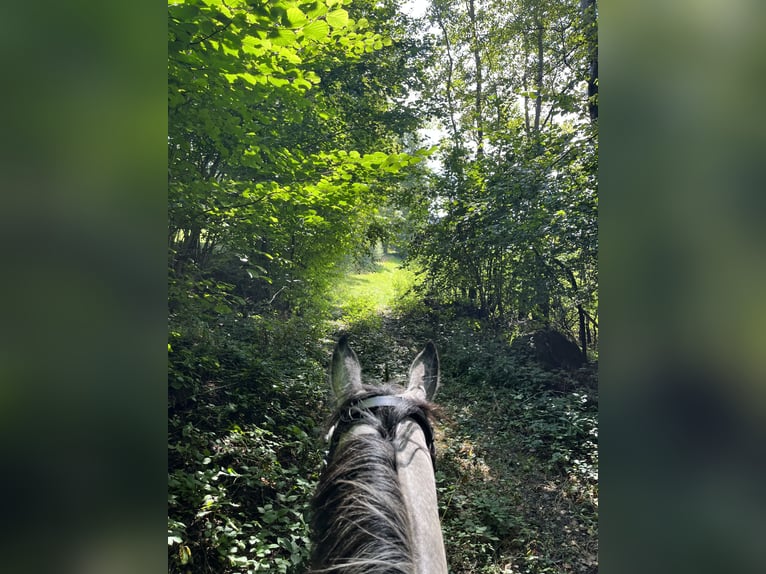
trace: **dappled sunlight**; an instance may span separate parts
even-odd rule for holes
[[[460,371],[449,371],[451,385],[445,387],[440,401],[444,412],[437,434],[439,461],[438,485],[443,525],[452,571],[456,573],[476,572],[474,565],[492,563],[491,572],[531,573],[552,571],[577,573],[596,571],[598,551],[597,524],[598,503],[595,398],[587,383],[566,393],[548,390],[560,375],[542,371],[530,364],[519,370],[524,378],[509,384],[491,384],[478,378],[496,369],[490,361],[509,360],[497,354],[481,367],[480,343],[465,346],[466,357],[450,356],[450,363]],[[469,373],[464,366],[468,364],[477,371]]]
[[[393,255],[385,255],[370,268],[359,273],[351,273],[336,284],[332,293],[333,301],[346,320],[350,322],[369,315],[389,312],[396,307],[399,301],[415,283],[416,278],[415,274],[411,269],[403,267],[400,257]]]
[[[452,436],[451,433],[440,430],[436,432],[438,454],[448,459],[448,464],[454,465],[461,471],[461,479],[489,481],[493,480],[491,469],[479,454],[480,449],[470,437],[464,436]]]

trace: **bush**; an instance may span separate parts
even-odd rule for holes
[[[294,317],[286,321],[276,317],[257,316],[245,319],[228,317],[211,324],[197,320],[173,325],[170,343],[168,521],[169,566],[171,572],[205,572],[262,571],[292,573],[304,570],[309,550],[307,514],[321,461],[317,437],[324,395],[324,370],[321,360],[324,355],[315,328]]]

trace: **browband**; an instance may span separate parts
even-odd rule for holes
[[[375,396],[359,401],[351,403],[350,407],[354,407],[371,410],[375,408],[387,406],[390,407],[395,407],[400,405],[404,401],[403,397],[395,395],[381,395],[379,396]]]
[[[339,422],[347,423],[349,427],[359,422],[362,422],[362,418],[353,414],[355,409],[358,413],[366,411],[370,412],[382,407],[396,407],[408,400],[403,397],[396,395],[379,395],[360,400],[354,401],[344,407],[344,411]],[[436,469],[436,460],[433,430],[429,421],[422,409],[418,408],[415,412],[409,414],[407,418],[411,418],[420,426],[423,431],[429,451],[434,469]],[[338,426],[333,429],[330,439],[330,449],[324,462],[329,462],[329,457],[339,439],[337,436]],[[347,418],[343,418],[343,414],[348,414]]]

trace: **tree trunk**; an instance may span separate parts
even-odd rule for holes
[[[440,14],[437,10],[435,14],[436,21],[442,32],[445,44],[448,62],[446,91],[450,121],[452,129],[452,137],[456,147],[460,147],[459,134],[455,118],[455,108],[453,98],[453,73],[454,65],[451,46],[446,26]]]
[[[582,15],[584,33],[588,48],[588,69],[587,86],[588,100],[587,107],[591,123],[595,122],[598,118],[598,103],[597,99],[598,91],[598,58],[596,0],[580,0],[580,7]]]
[[[484,135],[483,128],[483,85],[482,66],[478,33],[474,0],[467,0],[467,5],[471,28],[471,47],[473,52],[476,78],[475,103],[475,117],[477,149],[476,155],[477,159],[481,159],[484,153],[483,146],[483,139]]]
[[[529,99],[528,68],[528,62],[526,54],[525,57],[525,64],[523,78],[524,102],[524,110],[525,124],[526,133],[529,134],[531,129],[530,123],[529,104]]]
[[[579,336],[582,355],[584,360],[587,361],[587,344],[586,323],[586,319],[584,310],[581,303],[576,306],[578,311],[579,329]]]
[[[542,91],[543,87],[544,57],[543,28],[542,23],[538,19],[537,26],[537,34],[536,38],[537,44],[537,61],[535,81],[536,100],[535,101],[534,131],[535,137],[539,137],[540,122],[542,111]]]

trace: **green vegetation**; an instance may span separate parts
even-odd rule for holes
[[[366,315],[375,314],[381,314],[391,310],[396,305],[408,301],[416,281],[416,274],[412,269],[401,267],[401,258],[395,255],[386,255],[372,265],[358,273],[350,273],[337,283],[333,290],[333,302],[346,320],[352,323]]]
[[[430,338],[439,346],[444,371],[442,392],[437,401],[444,410],[437,426],[438,487],[443,526],[451,572],[582,572],[596,569],[597,487],[597,399],[595,371],[590,366],[575,372],[549,371],[511,352],[507,339],[498,336],[484,322],[447,313],[422,312],[394,305],[388,314],[380,315],[375,306],[387,309],[390,278],[399,274],[411,277],[388,259],[374,272],[349,275],[342,292],[357,298],[344,300],[348,309],[365,311],[316,328],[304,320],[255,317],[221,327],[173,334],[171,365],[169,538],[171,571],[228,571],[301,572],[308,556],[308,505],[321,467],[323,422],[330,412],[326,383],[326,368],[335,328],[349,331],[370,380],[403,379],[413,350]],[[360,292],[367,285],[379,288]]]
[[[322,462],[324,421],[331,412],[325,380],[330,350],[340,331],[349,333],[370,381],[401,380],[417,348],[434,339],[442,357],[444,383],[437,437],[439,498],[451,572],[587,572],[596,570],[597,471],[596,374],[598,300],[596,262],[597,77],[595,73],[595,4],[527,0],[517,3],[433,0],[427,18],[439,33],[423,34],[428,24],[403,15],[394,0],[182,0],[168,5],[169,134],[168,319],[168,546],[171,573],[303,572],[308,555],[308,508]],[[551,368],[513,339],[545,328],[570,340],[583,368]],[[435,148],[423,144],[417,132],[429,122],[440,123],[447,135]]]

